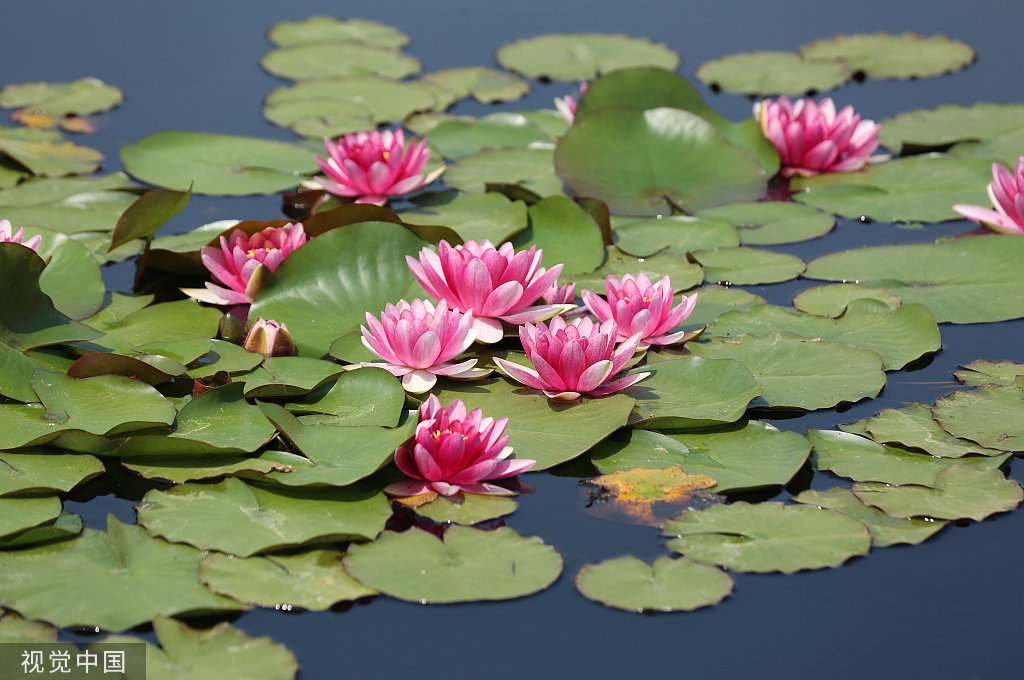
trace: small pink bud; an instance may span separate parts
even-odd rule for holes
[[[290,356],[295,355],[295,349],[287,327],[272,320],[266,320],[259,318],[250,330],[244,341],[243,347],[249,352],[260,353],[267,357]]]

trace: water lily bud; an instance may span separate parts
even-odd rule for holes
[[[273,320],[266,320],[259,318],[250,330],[244,341],[243,347],[248,351],[262,354],[268,357],[281,356],[290,356],[295,354],[295,349],[286,326]]]

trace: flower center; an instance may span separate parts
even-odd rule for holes
[[[264,247],[262,248],[257,248],[251,249],[246,252],[246,257],[251,258],[255,257],[261,251],[269,254],[278,249],[269,247]]]

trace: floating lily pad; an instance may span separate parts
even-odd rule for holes
[[[299,81],[337,77],[374,75],[398,80],[418,73],[421,69],[420,61],[396,50],[351,42],[304,42],[276,48],[263,54],[260,60],[261,66],[271,74],[287,79]]]
[[[985,187],[991,179],[991,160],[932,155],[901,158],[870,166],[858,172],[821,174],[815,177],[795,178],[791,181],[794,199],[828,212],[854,219],[864,216],[882,222],[939,222],[961,218],[951,207],[955,204],[988,205]]]
[[[375,590],[366,587],[356,581],[345,572],[342,562],[345,553],[334,549],[317,549],[293,555],[274,555],[267,557],[240,558],[214,553],[209,554],[199,566],[199,580],[214,591],[240,601],[264,607],[299,607],[313,611],[321,611],[340,601],[347,601],[378,594]]]
[[[845,515],[829,510],[771,502],[755,504],[739,502],[729,505],[712,506],[699,511],[687,510],[678,519],[665,523],[663,535],[676,537],[667,543],[669,548],[696,561],[722,565],[734,571],[773,572],[793,573],[800,570],[836,567],[854,556],[866,554],[870,550],[871,536],[865,525]]]
[[[631,372],[652,372],[651,376],[624,391],[636,399],[636,413],[630,423],[645,429],[690,428],[736,421],[743,415],[749,402],[760,395],[761,389],[748,369],[738,362],[707,360],[697,357],[685,357],[635,369]]]
[[[306,357],[269,357],[250,373],[239,376],[239,380],[245,382],[246,396],[250,398],[261,398],[305,395],[340,374],[343,370],[342,366],[334,362]]]
[[[32,376],[32,387],[50,414],[67,429],[74,429],[97,435],[112,435],[155,426],[168,425],[175,420],[174,405],[148,384],[122,376],[107,375],[78,379],[38,369]]]
[[[589,273],[601,266],[605,258],[605,248],[601,231],[594,219],[581,207],[570,199],[562,196],[551,196],[529,207],[529,229],[517,235],[513,242],[519,250],[535,246],[544,251],[543,264],[549,268],[558,263],[564,263],[562,278],[572,278],[575,273]]]
[[[847,488],[834,488],[826,491],[806,490],[793,498],[797,502],[833,510],[856,519],[868,527],[872,537],[872,547],[885,547],[896,544],[917,544],[926,540],[944,527],[947,522],[921,519],[908,519],[891,517],[883,512],[865,504]]]
[[[401,533],[385,532],[373,543],[351,546],[344,560],[345,569],[362,583],[399,599],[423,603],[445,603],[518,598],[545,589],[557,579],[562,569],[562,559],[555,549],[535,537],[526,538],[506,527],[488,531],[455,525],[446,530],[442,539],[416,528]]]
[[[191,363],[192,367],[187,372],[188,377],[195,378],[203,378],[214,374],[219,371],[225,371],[231,374],[236,374],[249,372],[264,361],[264,356],[258,353],[250,352],[239,346],[223,340],[213,340],[209,351]]]
[[[956,391],[947,398],[939,399],[932,410],[932,415],[946,431],[958,437],[971,440],[989,448],[1007,451],[1024,451],[1024,419],[1020,418],[1024,410],[1024,377],[1018,377],[1012,386],[987,385],[972,391]]]
[[[17,227],[36,228],[40,227],[66,234],[78,234],[91,231],[109,231],[113,229],[121,215],[137,199],[137,194],[131,191],[107,189],[103,187],[124,182],[118,178],[109,176],[112,182],[104,178],[36,178],[0,192],[0,211]],[[80,192],[66,193],[63,188],[82,190]],[[78,184],[85,179],[93,180],[92,184]],[[104,235],[104,240],[109,241],[109,236]]]
[[[1006,386],[1013,385],[1018,376],[1024,375],[1024,364],[1008,361],[995,362],[984,360],[980,360],[961,366],[967,371],[954,371],[953,375],[963,384],[967,386],[976,386],[988,384],[996,384]]]
[[[485,193],[488,184],[518,185],[541,196],[564,194],[562,181],[555,173],[553,165],[553,151],[548,148],[529,149],[508,149],[484,150],[472,155],[462,157],[448,168],[445,174],[445,183],[462,191],[473,193]]]
[[[795,308],[808,314],[833,318],[841,316],[852,301],[865,298],[880,301],[893,310],[900,306],[900,298],[889,289],[864,286],[856,284],[833,284],[835,285],[818,286],[806,289],[794,296],[792,303]]]
[[[151,238],[161,226],[179,212],[190,202],[191,191],[181,192],[164,189],[156,189],[147,192],[138,198],[132,205],[127,208],[118,220],[111,238],[110,251],[136,238]]]
[[[0,542],[0,548],[6,550],[23,548],[34,545],[73,538],[81,533],[83,529],[83,524],[80,516],[64,512],[56,518],[4,538]]]
[[[855,71],[877,78],[906,78],[927,77],[960,70],[970,64],[975,59],[975,52],[970,46],[942,35],[926,37],[910,32],[897,35],[883,32],[872,34],[837,35],[827,40],[816,40],[800,47],[800,57],[811,60],[841,61]]]
[[[882,286],[889,289],[906,303],[919,302],[929,307],[937,322],[969,323],[998,321],[1024,317],[1024,272],[1019,265],[1024,257],[1024,238],[993,235],[928,244],[912,244],[863,248],[825,255],[810,261],[804,276],[808,278],[838,281],[856,281],[867,286]]]
[[[269,194],[293,187],[299,183],[302,175],[317,170],[313,155],[306,146],[277,141],[203,132],[166,131],[152,134],[136,142],[121,147],[121,158],[127,172],[140,180],[157,186],[184,191],[191,185],[193,193],[219,195]]]
[[[1007,480],[999,470],[985,470],[964,466],[952,466],[939,473],[936,477],[933,488],[913,485],[899,486],[871,483],[858,483],[853,486],[853,493],[864,503],[879,508],[889,515],[895,517],[929,517],[939,519],[960,519],[967,518],[979,521],[995,513],[1008,511],[1017,507],[1024,498],[1024,491],[1016,481]]]
[[[894,446],[885,446],[855,434],[844,432],[809,429],[807,435],[814,447],[812,461],[817,469],[830,471],[838,475],[860,481],[870,481],[897,485],[912,484],[933,487],[940,472],[951,466],[964,466],[982,470],[993,470],[1006,460],[1007,454],[998,457],[940,458]]]
[[[615,608],[642,613],[648,611],[688,611],[717,604],[730,594],[733,588],[733,581],[723,570],[682,558],[660,557],[650,565],[632,556],[625,556],[594,564],[585,565],[575,577],[576,588],[587,598]]]
[[[706,280],[734,285],[751,285],[773,283],[793,279],[804,270],[805,264],[800,258],[789,254],[750,248],[718,248],[711,250],[694,251],[691,256],[704,267]]]
[[[422,288],[413,277],[404,258],[407,254],[415,256],[426,243],[402,227],[384,222],[367,222],[333,230],[319,236],[287,258],[260,291],[250,311],[250,316],[261,316],[287,325],[300,355],[322,357],[336,338],[353,331],[366,323],[365,313],[378,315],[387,304],[422,297]]]
[[[882,121],[882,129],[879,136],[884,146],[901,152],[932,148],[941,148],[957,142],[986,140],[1024,127],[1024,104],[1002,104],[981,102],[968,106],[952,104],[930,109],[919,109],[895,115]]]
[[[624,35],[589,33],[573,34],[549,34],[516,41],[499,48],[495,55],[498,62],[503,67],[533,78],[549,78],[559,80],[593,80],[600,74],[620,69],[639,66],[654,66],[674,71],[680,63],[680,57],[666,45]]]
[[[726,247],[734,247],[739,245],[739,237],[735,228],[725,220],[704,217],[682,216],[657,216],[659,217],[639,220],[617,218],[612,222],[616,238],[615,245],[622,252],[638,257],[648,257],[667,249],[676,254],[684,255],[690,251]]]
[[[588,511],[593,512],[596,506],[600,507],[599,516],[613,518],[640,525],[657,527],[702,496],[698,492],[715,486],[716,480],[703,473],[692,474],[684,472],[677,464],[663,468],[638,467],[610,472],[586,481],[585,485],[598,488],[597,499],[587,504]]]
[[[282,21],[273,25],[266,36],[273,43],[280,46],[320,42],[351,42],[391,48],[399,48],[409,43],[409,37],[399,29],[393,26],[366,19],[339,19],[334,17],[316,15],[304,20],[294,21]]]
[[[704,270],[700,265],[689,261],[684,256],[669,252],[638,258],[624,253],[614,246],[609,246],[604,264],[592,273],[572,276],[580,290],[584,288],[604,293],[607,276],[614,275],[620,278],[625,274],[636,275],[642,272],[647,274],[651,280],[656,281],[665,276],[669,276],[675,292],[689,289],[701,283],[704,279]]]
[[[786,202],[752,202],[750,203],[733,203],[702,211],[699,216],[723,219],[735,225],[742,241],[746,245],[769,245],[798,242],[817,238],[830,232],[835,227],[835,220],[833,216],[801,204]]]
[[[739,288],[727,287],[715,285],[704,285],[696,291],[698,298],[698,303],[692,312],[683,322],[683,328],[706,326],[722,314],[728,311],[739,310],[746,310],[766,303],[765,299]]]
[[[717,338],[705,343],[688,343],[687,348],[692,354],[711,359],[730,358],[745,364],[763,390],[762,397],[754,405],[809,409],[827,408],[844,401],[851,402],[878,394],[885,382],[881,359],[877,353],[837,342],[804,338],[788,332],[774,332],[764,336],[742,335],[727,339]]]
[[[30,492],[68,491],[82,483],[103,473],[105,468],[100,461],[92,456],[78,455],[64,455],[42,450],[32,450],[13,454],[9,452],[0,453],[0,460],[3,464],[0,468],[0,497]]]
[[[5,154],[37,176],[58,177],[75,174],[88,174],[97,170],[104,157],[101,153],[91,148],[77,145],[70,142],[19,138],[10,134],[0,134],[0,154]]]
[[[420,81],[443,88],[451,92],[456,99],[461,99],[471,95],[480,103],[487,103],[511,101],[519,99],[529,92],[530,86],[528,82],[513,74],[485,67],[465,67],[447,69],[426,74]]]
[[[43,239],[36,252],[49,264],[39,275],[39,287],[51,300],[58,311],[76,320],[91,316],[101,307],[104,297],[105,287],[97,261],[85,246],[63,234],[47,229],[35,227],[23,227],[15,223],[15,227],[24,229],[24,240],[39,235]]]
[[[578,456],[612,432],[625,424],[633,405],[633,399],[623,394],[566,403],[548,400],[545,396],[501,379],[489,379],[485,381],[461,382],[443,381],[437,396],[443,406],[456,399],[461,399],[469,410],[481,407],[484,417],[508,417],[508,423],[505,432],[518,457],[534,459],[538,462],[530,471],[543,470]]]
[[[156,479],[165,480],[178,484],[190,481],[213,479],[229,476],[241,476],[242,472],[255,473],[249,477],[257,479],[268,472],[288,472],[292,469],[286,464],[274,460],[267,454],[259,456],[241,458],[235,455],[193,453],[186,455],[136,455],[122,460],[121,465],[147,479]]]
[[[670,214],[673,204],[689,212],[730,202],[757,199],[765,192],[765,171],[753,153],[730,142],[709,123],[693,113],[671,108],[659,108],[642,111],[623,107],[605,107],[580,118],[559,141],[555,153],[555,167],[559,176],[577,194],[596,197],[605,201],[613,213],[633,215]]]
[[[244,609],[244,605],[213,593],[199,584],[196,575],[203,553],[189,546],[171,544],[148,536],[142,527],[124,524],[108,514],[108,532],[85,529],[79,537],[12,552],[0,552],[0,602],[26,616],[46,620],[62,627],[79,626],[97,626],[110,630],[123,630],[151,620],[156,616]],[[42,583],[39,576],[45,573],[49,577]]]
[[[471,525],[508,515],[516,511],[518,506],[515,500],[506,496],[484,495],[468,493],[463,493],[461,499],[451,499],[441,496],[430,502],[415,508],[415,513],[439,523],[452,523],[462,525]]]
[[[398,380],[388,372],[379,368],[368,367],[343,373],[325,393],[318,390],[303,401],[290,403],[287,408],[294,413],[319,413],[328,414],[335,417],[335,425],[377,426],[392,427],[397,425],[402,415],[405,398],[405,392]]]
[[[489,240],[496,245],[509,240],[516,233],[526,228],[528,221],[526,204],[522,201],[511,201],[500,193],[489,192],[481,194],[469,194],[457,193],[447,202],[438,204],[432,203],[401,211],[400,216],[405,223],[423,225],[444,225],[456,231],[462,239],[476,241]]]
[[[96,78],[83,78],[78,80],[64,83],[34,82],[8,85],[0,90],[0,108],[27,108],[48,113],[54,116],[63,116],[69,114],[87,115],[104,111],[113,108],[123,101],[124,95],[118,88],[104,83]]]
[[[705,337],[729,336],[744,333],[760,335],[775,331],[790,331],[809,339],[819,338],[843,342],[877,352],[882,357],[884,370],[897,370],[925,354],[937,351],[941,348],[940,334],[930,311],[924,305],[912,303],[893,309],[884,303],[870,299],[858,299],[850,302],[844,314],[835,320],[805,314],[789,308],[772,305],[762,305],[750,310],[728,312],[719,316],[709,328]]]
[[[756,51],[729,55],[701,64],[696,71],[696,77],[708,85],[732,92],[752,95],[807,94],[827,91],[837,88],[850,79],[852,72],[849,66],[837,61],[814,61],[802,59],[797,53],[778,51]]]
[[[911,448],[923,450],[933,456],[947,458],[960,458],[969,454],[976,454],[988,456],[1001,456],[1005,450],[987,448],[949,434],[933,419],[931,409],[922,403],[913,403],[901,409],[886,409],[867,421],[866,430],[874,441],[885,443],[896,443]]]
[[[6,497],[0,498],[0,537],[7,537],[37,526],[54,520],[61,514],[62,506],[60,499],[55,495],[21,498],[15,497]]]
[[[1024,145],[1024,127],[1020,127],[980,141],[971,141],[958,143],[949,149],[948,153],[949,157],[980,159],[991,161],[997,161],[1010,168],[1014,167],[1020,156],[1019,151]]]
[[[0,641],[7,643],[50,643],[57,642],[58,633],[57,629],[42,622],[25,619],[12,612],[7,612],[0,619]]]
[[[533,142],[549,140],[545,131],[529,122],[524,115],[508,112],[494,113],[474,121],[453,120],[442,123],[430,131],[430,142],[437,147],[446,158],[455,158],[476,153],[485,148],[525,148]]]
[[[137,508],[139,521],[151,534],[179,543],[189,543],[203,549],[214,549],[241,556],[312,543],[374,538],[382,529],[391,511],[383,495],[375,490],[361,488],[312,490],[306,489],[265,488],[250,485],[233,477],[213,485],[188,483],[162,491],[149,491]]]

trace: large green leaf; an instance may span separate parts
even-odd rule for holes
[[[243,609],[244,605],[213,593],[199,584],[196,575],[203,553],[189,546],[175,545],[148,536],[142,527],[124,524],[108,514],[108,532],[87,529],[77,538],[0,554],[0,602],[28,617],[46,620],[62,627],[79,626],[97,626],[110,630],[124,630],[151,620],[156,616]]]
[[[0,108],[27,108],[48,113],[54,116],[63,116],[69,114],[85,115],[102,112],[117,106],[125,97],[120,90],[95,78],[82,78],[74,81],[62,83],[40,82],[32,82],[8,85],[0,89]]]
[[[432,203],[426,204],[418,203],[418,207],[403,211],[399,214],[405,223],[420,225],[444,225],[454,230],[463,240],[488,240],[497,245],[510,239],[512,235],[526,228],[528,223],[526,204],[521,200],[512,201],[496,191],[479,194],[456,193],[450,201],[438,204]]]
[[[871,34],[836,35],[826,40],[816,40],[800,47],[800,55],[805,59],[829,61],[836,60],[843,62],[855,71],[877,78],[912,78],[934,76],[962,69],[974,60],[975,52],[970,46],[942,35],[926,37],[910,32],[897,35],[883,32]]]
[[[175,343],[201,341],[200,346],[206,347],[195,356],[204,355],[211,345],[210,339],[216,335],[222,314],[217,308],[203,307],[195,300],[180,300],[145,307],[122,316],[118,313],[106,314],[101,310],[98,323],[89,318],[90,325],[107,332],[94,342],[76,343],[90,350],[123,353],[141,352],[146,353],[158,353],[158,345],[169,346]]]
[[[239,375],[238,379],[245,382],[245,393],[248,398],[258,397],[263,398],[305,395],[340,374],[344,369],[338,363],[307,357],[284,356],[282,357],[269,357],[250,373]]]
[[[438,523],[453,523],[463,525],[471,525],[508,515],[516,511],[518,504],[508,496],[462,493],[460,498],[439,496],[431,502],[415,507],[415,513]]]
[[[779,51],[754,51],[729,55],[703,63],[697,68],[696,75],[702,82],[727,91],[751,95],[801,94],[827,91],[843,85],[852,75],[851,69],[845,64],[834,61],[814,61],[801,59],[796,53]]]
[[[735,225],[744,244],[749,245],[769,245],[798,242],[817,238],[830,232],[835,227],[835,220],[833,216],[801,204],[788,202],[760,201],[762,202],[732,203],[702,211],[699,216],[723,219]]]
[[[605,107],[579,119],[559,141],[555,153],[555,168],[562,180],[578,194],[601,198],[614,213],[641,215],[670,214],[672,204],[688,210],[697,210],[734,201],[754,200],[765,192],[765,170],[751,152],[730,142],[709,123],[693,113],[673,108],[659,108],[642,111],[624,107]]]
[[[704,279],[704,270],[700,265],[690,261],[684,256],[671,252],[659,253],[649,257],[636,257],[625,253],[614,246],[609,246],[606,250],[607,255],[604,264],[590,274],[577,274],[568,278],[575,281],[579,290],[586,289],[604,293],[607,276],[614,275],[620,278],[625,274],[636,275],[642,272],[647,274],[653,282],[669,275],[674,292],[686,290],[700,284]]]
[[[126,209],[118,220],[111,238],[111,243],[108,250],[112,250],[136,238],[151,238],[161,226],[178,213],[190,202],[191,191],[181,192],[164,189],[156,189],[145,193]]]
[[[273,49],[263,54],[260,60],[261,66],[271,74],[287,79],[300,81],[335,77],[375,75],[399,80],[420,71],[421,65],[417,58],[405,55],[396,50],[345,41],[326,41],[322,42],[304,42]]]
[[[850,558],[868,553],[871,543],[871,535],[865,525],[840,513],[812,507],[767,503],[753,504],[738,502],[731,505],[712,506],[701,510],[687,510],[676,519],[665,524],[663,535],[676,537],[667,543],[669,548],[696,561],[722,565],[734,571],[773,572],[793,573],[797,571],[838,566]]]
[[[544,251],[543,263],[548,269],[558,263],[564,264],[562,277],[568,278],[577,273],[589,273],[600,267],[605,257],[605,247],[600,229],[592,217],[582,208],[567,197],[551,196],[529,207],[529,229],[517,235],[513,242],[519,250],[535,246]]]
[[[998,321],[1024,317],[1024,270],[1019,266],[1024,257],[1024,237],[993,235],[942,242],[871,247],[825,255],[810,261],[804,277],[836,281],[856,281],[864,285],[887,287],[906,303],[919,302],[929,307],[938,322],[970,323]]]
[[[325,391],[317,390],[302,401],[288,404],[288,409],[294,413],[319,413],[334,416],[331,422],[338,425],[396,427],[402,415],[405,398],[405,392],[400,383],[393,375],[383,369],[372,367],[366,367],[358,370],[345,372]]]
[[[390,25],[366,19],[348,19],[344,20],[329,16],[316,15],[299,21],[283,21],[273,24],[267,35],[268,39],[278,46],[327,41],[361,43],[380,47],[399,48],[409,43],[409,37],[399,29]]]
[[[895,150],[914,150],[922,148],[939,148],[958,142],[983,140],[1021,129],[1024,125],[1024,104],[1002,104],[981,102],[968,106],[950,104],[931,109],[919,109],[895,115],[882,121],[882,129],[879,136],[884,146]]]
[[[87,247],[62,233],[39,227],[24,227],[24,240],[38,235],[43,239],[36,252],[48,263],[39,276],[39,288],[49,297],[57,310],[73,319],[80,320],[93,314],[101,307],[104,299],[105,287],[98,263]]]
[[[938,400],[932,410],[932,415],[946,431],[958,437],[971,440],[989,448],[1017,452],[1024,451],[1024,420],[1021,416],[1024,411],[1024,377],[1017,377],[1013,385],[1007,386],[992,385],[982,386],[972,391],[956,391],[947,398]]]
[[[648,257],[667,249],[672,253],[683,255],[695,250],[703,250],[721,247],[734,247],[740,245],[736,228],[724,220],[704,217],[682,216],[659,216],[645,219],[614,218],[612,222],[616,247],[622,252],[638,257]]]
[[[402,600],[424,603],[446,603],[517,598],[545,589],[557,579],[562,569],[562,559],[556,550],[536,537],[526,538],[506,527],[488,531],[455,525],[447,529],[441,539],[428,532],[413,528],[403,533],[385,532],[373,543],[351,546],[344,562],[345,569],[363,584]]]
[[[763,298],[739,288],[714,285],[704,285],[696,291],[698,298],[698,303],[692,312],[682,323],[685,328],[698,328],[709,324],[726,311],[745,310],[767,303]]]
[[[979,521],[995,513],[1013,510],[1024,500],[1024,491],[1016,481],[1007,480],[999,470],[986,470],[957,465],[944,470],[936,476],[934,487],[910,485],[900,486],[872,483],[859,483],[854,485],[853,492],[864,503],[879,508],[889,515],[895,517],[927,517],[952,520],[968,518]]]
[[[725,285],[751,285],[781,282],[795,278],[804,270],[805,264],[799,257],[790,254],[751,248],[738,247],[695,251],[690,256],[705,268],[705,277],[708,281],[721,283]]]
[[[932,456],[948,458],[960,458],[969,454],[996,456],[1003,454],[1004,450],[987,448],[970,441],[956,437],[948,433],[934,420],[931,408],[921,403],[913,403],[900,409],[886,409],[867,421],[866,429],[871,438],[881,443],[896,443],[911,448],[924,450]],[[994,415],[984,410],[978,416],[987,417]]]
[[[62,507],[60,499],[55,495],[18,498],[20,497],[0,497],[0,537],[9,537],[15,534],[54,520],[61,515]]]
[[[56,491],[66,492],[82,483],[103,473],[105,468],[97,458],[85,455],[66,455],[53,453],[42,449],[13,453],[0,453],[0,497],[16,494]]]
[[[552,150],[548,148],[528,149],[486,149],[474,154],[460,158],[445,172],[445,183],[460,190],[472,193],[484,193],[488,184],[518,185],[541,196],[564,194],[562,181],[554,172]]]
[[[733,588],[733,581],[723,570],[682,558],[660,557],[649,565],[633,556],[625,556],[594,564],[585,565],[575,577],[576,588],[586,597],[611,607],[639,613],[650,611],[688,611],[717,604],[730,594]]]
[[[840,512],[861,522],[868,527],[872,537],[872,547],[885,547],[896,544],[918,544],[929,538],[945,526],[947,522],[921,519],[910,519],[891,517],[883,512],[864,503],[847,488],[838,487],[826,491],[806,490],[794,497],[794,501]]]
[[[525,148],[533,142],[549,140],[548,134],[521,114],[508,112],[500,112],[471,121],[461,120],[453,120],[442,123],[430,131],[430,142],[437,147],[446,158],[455,158],[475,153],[485,148]]]
[[[666,45],[624,35],[589,33],[572,34],[550,34],[519,40],[499,48],[495,55],[499,64],[506,68],[534,78],[544,77],[560,80],[592,80],[600,74],[636,66],[655,66],[669,70],[675,70],[680,60],[679,56]]]
[[[298,183],[298,175],[316,171],[314,156],[307,147],[278,141],[203,132],[165,131],[152,134],[136,142],[121,147],[121,158],[127,172],[142,181],[162,187],[184,191],[191,185],[194,193],[220,195],[269,194],[293,187]]]
[[[288,326],[300,355],[318,357],[326,354],[333,340],[365,325],[365,313],[379,315],[387,303],[424,296],[422,289],[410,272],[404,256],[414,255],[427,244],[402,227],[385,222],[368,222],[333,230],[317,237],[288,257],[260,291],[250,311],[250,315],[273,319]]]
[[[32,387],[53,420],[64,424],[65,429],[73,429],[97,435],[113,435],[154,426],[168,425],[174,421],[175,415],[174,405],[149,384],[123,376],[107,375],[78,379],[47,371],[39,370],[32,375]]]
[[[530,91],[530,84],[514,74],[485,67],[463,67],[447,69],[426,74],[420,80],[439,87],[451,92],[456,99],[461,99],[472,95],[479,103],[491,103],[499,101],[512,101],[520,98]]]
[[[988,384],[996,384],[1006,386],[1012,385],[1016,380],[1018,376],[1024,375],[1024,364],[1008,361],[993,362],[986,360],[978,360],[962,366],[966,371],[954,371],[954,375],[958,381],[967,386],[976,386]]]
[[[137,508],[139,523],[153,535],[160,536],[177,543],[188,543],[203,549],[211,549],[242,556],[316,542],[330,542],[358,539],[371,539],[381,532],[391,511],[382,493],[374,489],[353,487],[345,489],[295,489],[253,486],[233,477],[213,485],[188,483],[162,491],[149,491]]]
[[[841,316],[852,301],[864,298],[880,301],[895,310],[901,303],[900,297],[887,288],[870,287],[852,283],[840,283],[829,285],[817,286],[805,289],[793,297],[792,303],[793,307],[809,314],[834,318]]]

